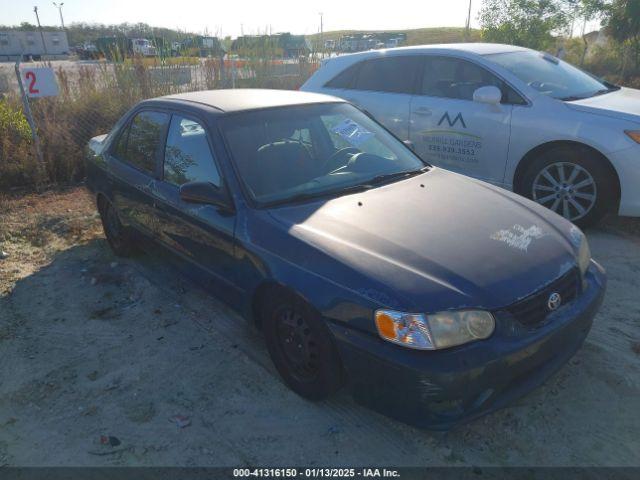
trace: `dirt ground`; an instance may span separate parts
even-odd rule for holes
[[[345,392],[323,403],[309,403],[289,391],[279,380],[259,335],[235,314],[187,280],[176,268],[150,253],[125,262],[113,256],[103,238],[91,199],[81,188],[43,194],[0,198],[0,249],[9,254],[0,264],[0,466],[120,465],[188,466],[383,465],[393,466],[446,465],[503,466],[566,465],[640,466],[640,220],[614,220],[588,233],[594,257],[606,267],[610,281],[607,296],[584,347],[555,377],[511,407],[442,435],[414,429],[357,406]]]

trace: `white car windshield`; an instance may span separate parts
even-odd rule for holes
[[[554,98],[567,101],[582,99],[605,93],[617,89],[598,80],[590,75],[571,65],[548,54],[531,51],[515,51],[503,53],[484,55],[487,59],[496,63],[510,71],[521,80],[539,92]]]
[[[259,110],[231,116],[223,122],[223,132],[235,163],[248,192],[257,203],[265,206],[327,196],[336,196],[376,186],[420,173],[428,167],[415,154],[378,124],[353,106],[341,103],[331,103]]]

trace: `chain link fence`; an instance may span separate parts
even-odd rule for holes
[[[27,66],[51,66],[55,72],[59,89],[59,96],[29,100],[41,146],[44,168],[39,169],[29,127],[23,114],[19,90],[13,64],[0,64],[0,89],[2,96],[0,103],[0,190],[51,184],[62,184],[80,181],[84,176],[84,150],[90,137],[108,132],[119,118],[139,100],[182,92],[226,88],[253,88],[298,89],[318,66],[318,62],[304,57],[298,59],[248,58],[216,59],[174,58],[162,63],[152,58],[135,58],[116,63],[100,61],[62,61],[33,64]]]

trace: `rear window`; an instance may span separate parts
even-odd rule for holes
[[[416,74],[421,63],[420,58],[411,56],[405,57],[394,56],[394,57],[376,59],[364,62],[358,72],[358,76],[356,84],[356,89],[394,93],[405,93],[409,94],[413,93],[414,89]]]
[[[130,124],[120,137],[114,151],[116,157],[147,173],[153,173],[155,170],[159,146],[169,120],[169,115],[165,113],[150,111],[142,111],[136,115]]]
[[[417,56],[395,56],[362,61],[349,67],[325,84],[327,88],[363,90],[396,93],[412,94],[414,90],[415,80],[421,64],[421,59]]]
[[[168,114],[157,112],[146,111],[138,114],[134,119],[130,128],[127,149],[127,160],[134,165],[145,171],[152,172],[155,170],[158,148],[170,116]]]
[[[340,73],[335,77],[331,80],[325,84],[325,87],[330,88],[349,89],[354,88],[357,77],[357,72],[360,66],[360,63],[353,65],[348,68]]]

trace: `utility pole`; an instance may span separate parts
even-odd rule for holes
[[[44,36],[40,22],[38,14],[38,7],[34,5],[34,11],[36,16],[38,27],[40,34],[43,46],[45,56],[46,55],[48,55],[47,49]]]
[[[472,0],[469,0],[468,14],[466,22],[465,31],[465,41],[469,42],[470,38],[470,22],[471,18]]]
[[[55,2],[52,2],[55,7],[59,10],[60,21],[61,23],[62,29],[65,30],[64,21],[63,19],[62,8],[64,4],[64,2],[59,3],[59,4]]]
[[[320,51],[323,52],[324,52],[324,48],[323,31],[323,13],[321,12],[319,13],[320,17]]]

